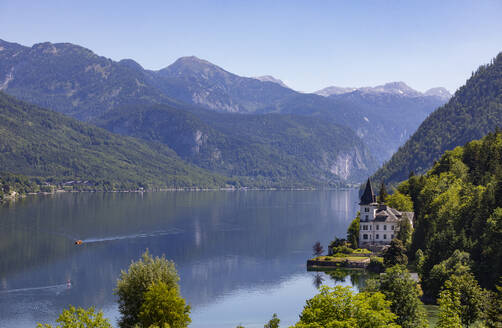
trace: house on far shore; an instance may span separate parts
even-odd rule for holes
[[[371,181],[368,179],[364,192],[361,197],[360,204],[360,224],[359,241],[360,247],[384,246],[390,244],[391,240],[395,238],[399,229],[399,222],[402,220],[409,220],[411,225],[413,226],[413,222],[414,212],[401,212],[382,203],[378,203],[371,184]]]

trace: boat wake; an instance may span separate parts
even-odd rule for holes
[[[154,231],[152,232],[135,234],[119,236],[113,236],[98,238],[93,238],[81,239],[82,244],[87,244],[105,242],[122,240],[126,239],[147,238],[179,234],[183,232],[181,229],[169,229],[171,230]]]
[[[12,289],[4,290],[0,290],[0,295],[7,294],[21,293],[32,292],[42,291],[49,292],[54,292],[58,294],[70,288],[67,282],[63,284],[59,284],[46,286],[34,287],[24,288]]]

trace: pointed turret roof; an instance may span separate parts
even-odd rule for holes
[[[360,201],[359,205],[367,205],[376,202],[376,197],[373,191],[373,190],[370,179],[368,178],[364,192],[361,197],[361,201]]]

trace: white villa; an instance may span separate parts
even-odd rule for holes
[[[377,202],[370,180],[368,179],[363,195],[361,196],[360,207],[360,229],[359,242],[361,246],[365,247],[375,245],[385,245],[390,244],[391,240],[394,239],[399,228],[399,222],[404,219],[409,220],[411,225],[413,225],[414,212],[401,212],[382,203]]]

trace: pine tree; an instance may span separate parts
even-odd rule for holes
[[[378,201],[383,204],[384,203],[385,203],[387,196],[388,196],[384,182],[382,182],[380,188]]]

